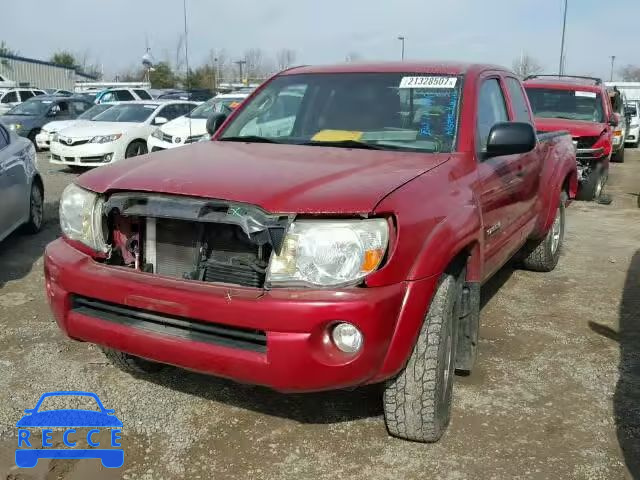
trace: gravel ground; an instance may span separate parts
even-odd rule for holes
[[[614,197],[611,206],[574,202],[568,210],[566,245],[558,268],[548,275],[505,268],[484,288],[479,366],[470,377],[457,379],[451,427],[440,443],[430,446],[389,438],[381,416],[380,389],[375,386],[348,392],[285,396],[262,388],[242,385],[171,368],[154,377],[134,378],[110,366],[96,347],[67,339],[59,333],[43,295],[42,248],[59,234],[56,215],[58,195],[76,174],[47,165],[43,154],[40,163],[45,176],[48,221],[45,230],[33,238],[15,234],[0,245],[0,479],[124,479],[233,478],[426,478],[454,479],[551,478],[607,479],[640,478],[640,212],[636,205],[640,184],[640,153],[629,151],[625,165],[612,164],[608,191]],[[12,461],[17,442],[16,422],[44,391],[76,389],[96,392],[124,423],[125,466],[118,470],[102,469],[98,460],[43,460],[32,470],[17,469]]]

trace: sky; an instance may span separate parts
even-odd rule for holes
[[[240,58],[246,49],[258,47],[271,54],[282,48],[294,49],[297,54],[297,63],[312,64],[342,62],[351,51],[368,60],[399,60],[401,52],[399,34],[406,37],[406,58],[412,60],[449,60],[493,63],[509,67],[524,51],[539,61],[547,72],[556,73],[558,69],[564,0],[186,0],[189,32],[189,60],[192,66],[203,63],[212,49],[224,49],[232,59]],[[178,37],[183,31],[183,0],[57,0],[54,8],[34,8],[33,2],[5,2],[0,13],[0,38],[23,56],[47,60],[55,50],[64,49],[79,53],[88,52],[108,75],[139,65],[147,40],[157,61],[173,56]],[[616,55],[616,68],[628,64],[640,64],[640,0],[569,0],[566,40],[566,73],[610,77],[611,55]]]

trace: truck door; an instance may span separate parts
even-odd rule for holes
[[[517,214],[516,223],[516,228],[522,228],[524,236],[528,236],[533,227],[533,223],[537,216],[535,208],[535,203],[538,197],[540,178],[542,167],[542,153],[538,147],[531,152],[515,156],[513,160],[516,171],[516,175],[520,180],[517,195],[517,205],[513,212]],[[505,77],[505,83],[510,102],[510,120],[518,122],[533,123],[531,111],[519,80],[513,77]]]
[[[480,79],[476,120],[476,145],[480,191],[480,200],[483,222],[485,269],[483,277],[487,278],[497,271],[513,254],[520,245],[521,240],[515,224],[519,214],[518,207],[519,196],[522,180],[517,174],[518,155],[486,157],[486,144],[492,127],[497,123],[509,121],[509,115],[504,93],[498,75],[485,77]]]

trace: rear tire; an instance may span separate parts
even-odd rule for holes
[[[159,363],[154,362],[113,349],[101,347],[102,351],[112,364],[121,370],[131,374],[151,374],[156,373],[164,369],[164,365]]]
[[[577,200],[590,201],[597,201],[602,193],[606,179],[606,177],[601,169],[598,165],[589,175],[587,179],[580,184],[577,196]]]
[[[24,224],[24,229],[27,233],[34,234],[40,232],[43,223],[44,201],[44,194],[43,189],[39,182],[34,180],[31,188],[29,208],[29,220]]]
[[[453,275],[445,274],[440,281],[433,299],[427,312],[416,344],[405,368],[397,377],[387,383],[384,393],[384,413],[387,429],[391,435],[405,439],[422,442],[434,442],[440,439],[449,423],[451,409],[458,322],[458,300],[460,296],[460,283]]]
[[[564,192],[560,196],[559,204],[554,222],[544,238],[533,243],[529,243],[525,248],[525,257],[522,263],[525,268],[533,271],[544,272],[549,272],[555,269],[559,259],[563,243],[565,228],[565,207],[567,198]]]
[[[125,152],[125,158],[131,158],[136,156],[143,155],[147,153],[147,146],[145,142],[139,141],[133,141],[127,148]]]

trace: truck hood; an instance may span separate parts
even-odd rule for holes
[[[607,129],[607,125],[603,123],[573,120],[550,118],[545,118],[535,117],[536,130],[543,132],[549,132],[562,130],[567,131],[574,137],[582,137],[586,136],[591,137],[598,137]]]
[[[161,193],[226,200],[256,205],[271,213],[367,213],[372,211],[379,201],[392,191],[418,176],[447,161],[449,154],[429,154],[413,152],[396,152],[309,146],[224,142],[201,142],[178,149],[168,150],[126,160],[89,171],[76,180],[80,186],[99,193],[119,191],[137,191]]]

